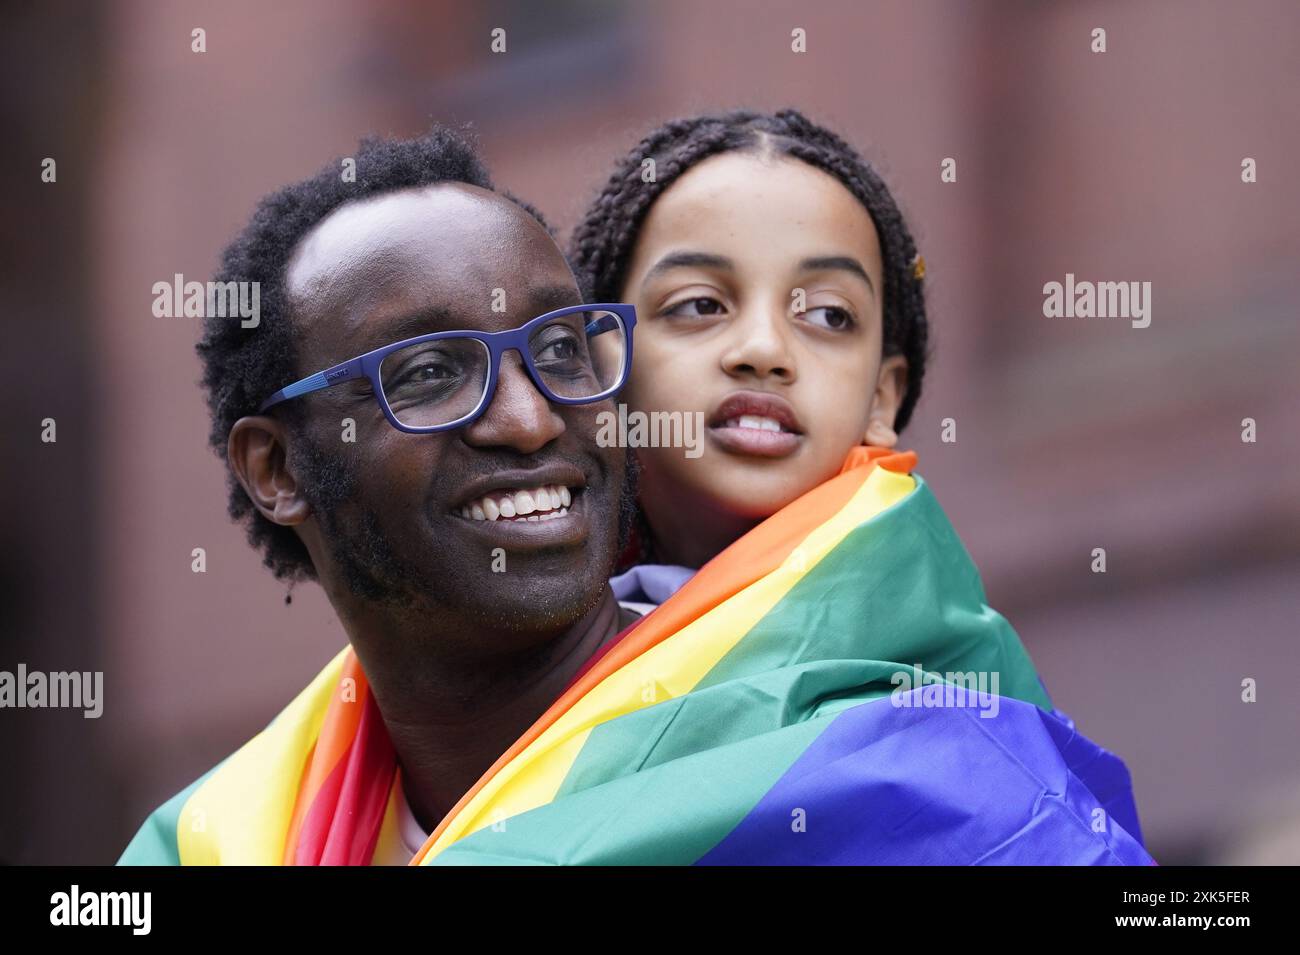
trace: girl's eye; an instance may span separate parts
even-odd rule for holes
[[[684,300],[664,311],[664,315],[696,317],[712,316],[722,313],[722,305],[715,299],[708,297],[698,297]]]
[[[825,306],[811,309],[805,313],[805,317],[813,324],[835,330],[842,330],[851,327],[854,323],[852,316],[846,309],[834,306]]]

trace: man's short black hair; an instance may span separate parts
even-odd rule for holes
[[[198,348],[211,418],[210,445],[228,466],[229,516],[247,524],[250,544],[264,552],[264,562],[278,578],[291,580],[316,579],[309,553],[293,529],[270,522],[256,509],[235,476],[227,458],[228,436],[238,418],[254,414],[267,396],[298,378],[295,342],[284,286],[285,271],[292,254],[304,236],[338,207],[351,200],[445,182],[457,182],[494,190],[488,172],[468,139],[451,129],[436,126],[424,136],[409,141],[372,137],[361,141],[355,155],[354,181],[345,181],[343,159],[337,159],[310,178],[284,187],[261,199],[250,221],[223,253],[214,282],[259,282],[259,322],[255,327],[243,328],[239,319],[206,317]],[[288,401],[275,409],[290,430],[299,429],[303,420],[302,402]],[[506,192],[501,193],[536,218],[549,233],[553,232],[537,210]],[[310,480],[329,485],[329,475],[307,475]]]

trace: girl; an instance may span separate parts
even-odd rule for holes
[[[639,314],[633,373],[623,396],[630,409],[703,413],[707,436],[704,455],[688,459],[678,447],[639,450],[641,517],[631,561],[698,568],[755,525],[838,472],[854,446],[894,447],[921,393],[927,335],[920,263],[911,235],[884,183],[845,141],[790,109],[771,115],[742,111],[672,122],[654,131],[622,160],[574,233],[570,254],[575,271],[594,301],[632,301]]]

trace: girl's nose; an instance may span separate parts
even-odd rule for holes
[[[750,307],[732,322],[729,339],[720,358],[723,370],[734,377],[748,375],[760,378],[772,377],[787,383],[795,380],[796,370],[789,319],[784,310],[768,307]]]

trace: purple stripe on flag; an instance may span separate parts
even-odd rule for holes
[[[1128,771],[1120,759],[1081,735],[1064,712],[1048,713],[1024,701],[951,687],[945,705],[920,705],[930,687],[920,687],[893,697],[857,705],[840,713],[748,814],[720,843],[696,862],[700,865],[852,864],[1153,864],[1142,844]]]

